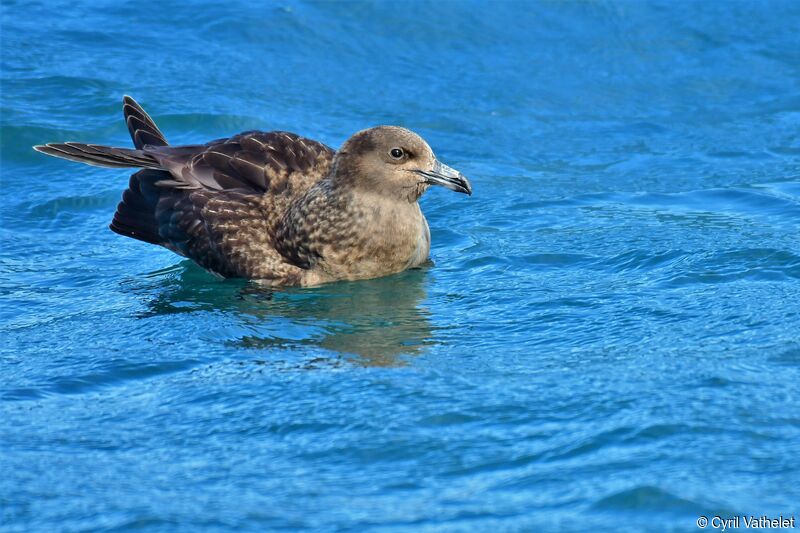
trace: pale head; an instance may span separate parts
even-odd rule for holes
[[[417,134],[404,128],[393,126],[380,126],[357,132],[345,142],[335,156],[333,181],[338,185],[365,190],[382,195],[415,202],[430,185],[441,185],[455,191],[471,194],[472,190],[469,181],[460,173],[438,161],[429,145]]]

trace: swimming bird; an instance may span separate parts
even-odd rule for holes
[[[333,281],[368,279],[392,274],[423,264],[429,257],[431,231],[417,201],[431,184],[471,195],[473,189],[465,176],[438,161],[429,145],[415,132],[396,126],[378,126],[355,133],[336,151],[324,144],[286,131],[250,131],[198,145],[170,146],[152,118],[129,96],[123,97],[123,112],[135,149],[70,142],[34,146],[37,152],[101,167],[142,168],[131,176],[109,228],[119,234],[163,247],[189,259],[221,278],[242,277],[273,286],[313,286]]]

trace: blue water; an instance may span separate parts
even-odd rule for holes
[[[186,530],[515,531],[695,530],[699,515],[800,515],[800,4],[793,2],[304,3],[215,2],[2,2],[2,176],[0,186],[0,531]],[[400,124],[423,134],[442,160],[472,178],[473,197],[432,189],[421,202],[431,225],[433,266],[378,280],[268,293],[236,280],[221,282],[168,251],[118,236],[107,229],[129,173],[54,160],[29,149],[35,143],[70,140],[130,146],[119,103],[124,93],[139,99],[174,144],[200,142],[250,129],[287,129],[337,146],[353,132],[377,124]]]

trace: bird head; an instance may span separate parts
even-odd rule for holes
[[[345,142],[335,156],[333,179],[336,184],[368,191],[386,196],[402,198],[414,202],[425,192],[430,185],[439,185],[457,192],[472,194],[471,185],[465,176],[437,160],[430,146],[417,134],[404,128],[393,126],[379,126],[358,132]]]

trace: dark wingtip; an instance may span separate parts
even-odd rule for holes
[[[61,157],[58,150],[52,146],[52,143],[49,143],[41,145],[34,145],[32,148],[36,151],[48,155],[57,157]]]
[[[132,107],[134,109],[143,111],[143,110],[136,100],[132,97],[128,95],[123,95],[122,101],[123,105],[123,109],[126,106]]]

